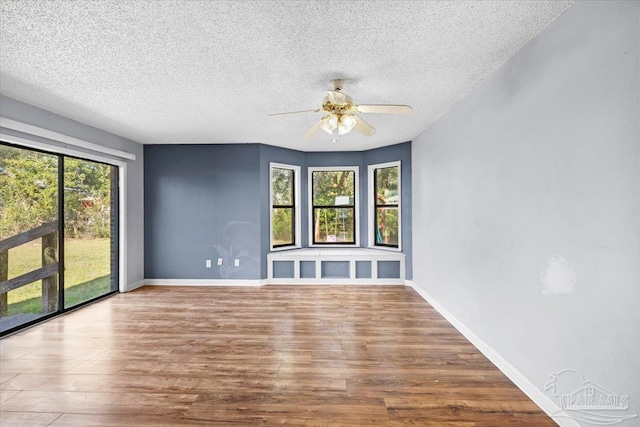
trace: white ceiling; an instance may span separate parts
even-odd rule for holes
[[[21,1],[0,0],[0,91],[8,96],[144,144],[167,143],[244,143],[257,142],[309,151],[340,150],[360,150],[412,140],[572,4],[573,0],[549,1],[267,1]],[[409,104],[415,109],[411,116],[368,114],[362,116],[378,130],[373,137],[364,137],[354,131],[333,144],[323,131],[308,142],[301,137],[321,116],[320,112],[267,118],[268,113],[319,108],[330,79],[346,78],[344,92],[352,96],[356,104]]]

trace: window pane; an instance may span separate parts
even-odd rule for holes
[[[294,171],[289,169],[273,168],[272,171],[272,181],[273,205],[284,205],[293,206]]]
[[[399,200],[398,194],[399,196],[398,175],[399,169],[396,165],[391,167],[376,169],[375,171],[376,195],[376,205],[398,204]]]
[[[381,245],[398,246],[398,207],[388,208],[380,207],[376,209],[376,244]]]
[[[64,205],[65,225],[65,276],[64,289],[65,308],[71,307],[110,292],[116,281],[115,272],[116,248],[113,244],[116,235],[114,216],[115,212],[114,205],[116,199],[115,190],[117,168],[109,165],[72,158],[64,158],[65,184]]]
[[[313,206],[329,206],[354,205],[355,189],[355,172],[351,170],[346,170],[342,171],[313,171]]]
[[[57,220],[58,184],[58,160],[56,156],[0,144],[0,240],[25,232],[46,223]]]
[[[272,208],[272,246],[292,245],[295,243],[294,238],[294,221],[293,208]]]
[[[12,328],[47,314],[48,310],[43,311],[43,302],[42,281],[40,280],[10,291],[6,295],[8,302],[6,315],[0,318],[1,331],[5,331]],[[57,302],[52,311],[57,309]]]
[[[59,155],[54,155],[0,144],[0,240],[8,250],[0,251],[0,282],[11,279],[4,287],[8,292],[0,293],[0,330],[4,331],[21,325],[43,315],[53,313],[116,290],[118,286],[117,181],[118,167]],[[64,218],[58,218],[59,203],[64,200]],[[60,286],[60,276],[57,271],[64,272],[64,290]],[[59,237],[58,228],[64,224],[64,234]],[[58,190],[64,187],[64,199]],[[15,246],[15,240],[27,243]],[[61,163],[65,164],[63,170],[58,170]],[[35,275],[38,279],[29,283]]]
[[[354,208],[314,208],[314,220],[315,224],[314,229],[315,230],[314,243],[355,243],[354,228]]]
[[[0,331],[11,329],[58,310],[58,256],[58,157],[22,148],[0,145],[0,241],[20,235],[20,239],[26,243],[12,246],[0,253],[0,283],[10,279],[19,279],[12,283],[8,292],[0,293]],[[55,273],[30,283],[23,275],[35,271]]]

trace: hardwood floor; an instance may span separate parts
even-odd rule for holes
[[[409,425],[432,426],[551,426],[556,425],[458,332],[410,288],[399,286],[269,286],[260,288],[182,287],[144,287],[127,294],[120,294],[0,341],[0,426],[5,427],[16,425],[88,426],[277,425],[334,426]]]

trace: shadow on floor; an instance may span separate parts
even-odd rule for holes
[[[7,309],[8,315],[0,318],[0,333],[43,316],[42,307],[42,298],[39,296],[23,301],[8,305]],[[69,308],[88,300],[92,299],[110,292],[110,275],[106,275],[77,285],[65,289],[65,308]]]

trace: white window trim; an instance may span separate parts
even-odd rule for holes
[[[368,165],[368,187],[369,191],[368,198],[368,247],[374,249],[401,252],[402,250],[402,183],[401,176],[402,174],[401,161],[393,161],[384,163]],[[375,170],[394,166],[398,168],[398,233],[398,248],[375,245],[374,230],[375,232],[375,197],[374,176]]]
[[[360,246],[360,209],[359,176],[359,166],[332,166],[330,167],[310,167],[307,169],[308,179],[308,194],[309,212],[308,219],[309,247],[339,247],[343,248]],[[355,191],[354,195],[355,215],[354,219],[355,233],[355,244],[313,244],[313,172],[318,171],[354,171],[354,179]]]
[[[295,249],[301,247],[301,206],[300,202],[301,196],[300,188],[301,178],[301,167],[296,165],[292,165],[273,162],[270,162],[269,173],[269,229],[270,251],[277,251]],[[273,177],[273,169],[275,168],[293,170],[294,174],[294,199],[295,227],[294,244],[285,246],[275,247],[273,245],[273,234],[272,230],[273,222],[273,187],[272,183]]]
[[[19,131],[29,135],[42,137],[74,146],[117,157],[122,159],[135,160],[136,155],[125,151],[103,146],[90,142],[29,124],[21,122],[4,117],[0,117],[0,127]]]

